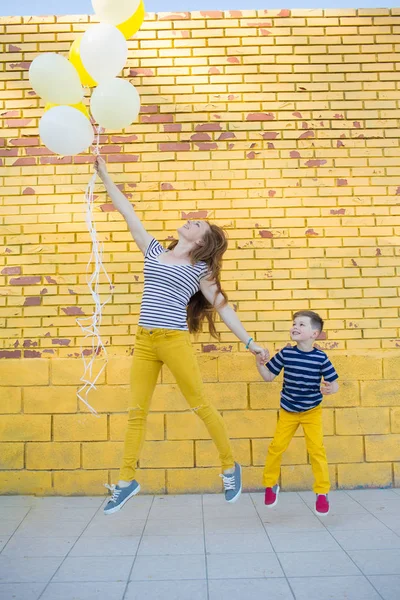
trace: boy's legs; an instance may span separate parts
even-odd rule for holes
[[[322,409],[321,404],[319,406],[301,414],[301,421],[306,441],[306,443],[315,480],[313,490],[317,494],[328,494],[330,487],[330,482],[327,458],[323,440]]]
[[[287,448],[299,425],[299,413],[293,413],[280,409],[278,422],[274,437],[269,446],[263,476],[263,487],[273,487],[278,481],[280,472],[281,460],[282,455]]]

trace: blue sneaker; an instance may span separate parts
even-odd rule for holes
[[[220,476],[223,480],[224,487],[225,491],[225,500],[230,503],[236,502],[240,496],[242,489],[241,466],[235,462],[235,468],[234,473],[230,475],[222,474]]]
[[[140,491],[140,487],[139,483],[135,480],[133,480],[128,487],[121,488],[118,486],[105,484],[105,486],[112,492],[112,496],[106,505],[104,509],[104,514],[111,514],[116,512],[120,510],[129,499],[135,495]]]

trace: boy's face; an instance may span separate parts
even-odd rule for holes
[[[318,329],[313,329],[311,323],[310,317],[306,316],[299,316],[294,319],[293,324],[290,330],[290,335],[292,340],[298,342],[303,341],[307,341],[316,339],[320,333]]]

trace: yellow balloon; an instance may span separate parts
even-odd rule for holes
[[[127,20],[120,24],[116,26],[123,34],[126,39],[131,38],[140,28],[144,20],[145,14],[145,9],[144,5],[143,0],[141,0],[140,4],[138,8],[134,14]]]
[[[86,106],[82,103],[72,105],[68,105],[80,111],[81,112],[90,120],[90,115],[88,110]],[[46,112],[50,109],[56,106],[60,106],[58,104],[46,103],[44,110],[44,112]]]
[[[70,48],[69,57],[70,62],[72,63],[78,72],[81,82],[83,86],[94,87],[98,84],[89,74],[86,70],[83,64],[81,59],[80,52],[81,37],[75,40]]]

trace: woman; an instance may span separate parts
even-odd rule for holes
[[[115,207],[125,219],[135,241],[144,256],[144,290],[136,339],[131,376],[133,401],[129,413],[122,466],[117,486],[112,486],[112,496],[104,510],[105,514],[115,513],[133,496],[139,492],[141,486],[135,479],[135,471],[145,437],[146,420],[151,400],[162,364],[166,364],[174,376],[191,409],[202,419],[219,452],[226,500],[233,503],[239,498],[241,491],[241,466],[233,460],[230,442],[221,416],[206,396],[197,360],[190,341],[190,332],[198,332],[204,319],[208,320],[211,334],[216,335],[214,320],[216,311],[230,330],[254,353],[262,352],[245,330],[235,312],[229,305],[220,283],[220,272],[222,257],[227,248],[227,241],[223,231],[218,227],[205,221],[189,221],[178,229],[178,241],[173,241],[167,251],[146,231],[131,204],[110,178],[104,160],[97,158],[95,167]]]

